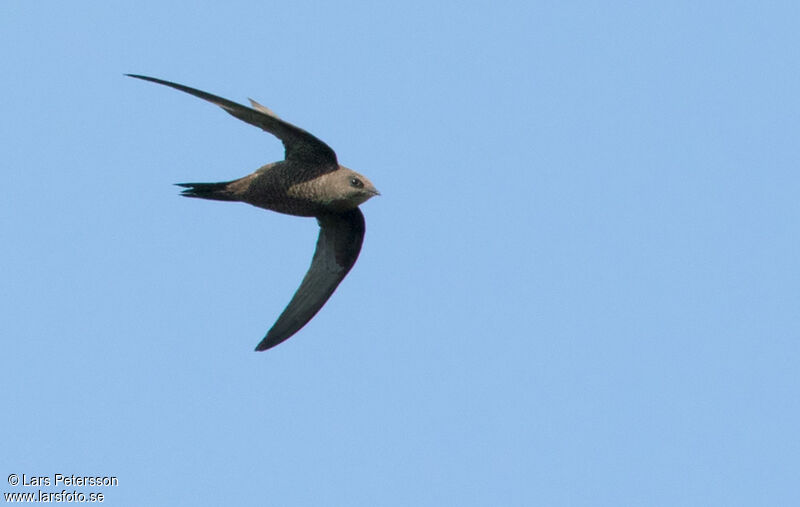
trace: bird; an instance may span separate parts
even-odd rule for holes
[[[274,135],[284,144],[284,160],[266,164],[247,176],[230,181],[211,183],[183,183],[175,184],[185,189],[180,194],[186,197],[223,201],[237,201],[275,212],[302,217],[315,217],[320,228],[315,250],[310,267],[292,298],[255,350],[262,351],[272,348],[294,335],[316,315],[354,265],[360,253],[365,232],[365,221],[359,205],[380,193],[366,177],[338,163],[336,154],[327,144],[308,132],[280,118],[268,108],[251,99],[249,107],[191,87],[152,77],[136,74],[125,74],[130,77],[170,87],[215,104],[234,117]]]

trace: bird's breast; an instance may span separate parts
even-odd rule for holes
[[[246,189],[243,193],[245,202],[261,208],[286,214],[300,216],[316,216],[320,211],[318,196],[318,185],[309,183],[315,179],[315,175],[309,174],[303,168],[284,163],[266,165],[245,179]]]

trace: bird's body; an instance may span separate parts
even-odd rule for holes
[[[339,164],[332,149],[311,134],[280,119],[272,111],[252,100],[250,108],[186,86],[146,76],[129,76],[172,87],[216,104],[238,119],[259,127],[281,139],[285,147],[286,159],[263,166],[251,174],[232,181],[213,183],[182,183],[184,196],[214,200],[243,202],[272,211],[297,216],[316,217],[320,226],[320,233],[310,269],[289,304],[255,350],[266,350],[287,339],[305,325],[321,308],[356,261],[361,247],[365,228],[363,215],[357,206],[379,193],[365,177]]]
[[[207,199],[241,201],[265,209],[295,216],[315,217],[323,213],[334,211],[342,211],[354,208],[363,202],[360,196],[347,195],[340,187],[348,185],[350,178],[358,178],[360,182],[366,179],[344,166],[338,166],[331,171],[325,172],[304,163],[282,161],[265,165],[253,173],[233,181],[217,183],[192,183],[178,184],[187,188],[182,195]],[[336,183],[341,180],[345,180],[343,186]]]

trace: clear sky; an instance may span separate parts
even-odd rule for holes
[[[103,492],[106,505],[443,506],[800,505],[800,241],[800,34],[797,2],[271,2],[5,2],[0,3],[0,125],[3,189],[0,205],[1,411],[0,492],[58,491]],[[122,75],[139,73],[184,83],[243,103],[250,96],[332,145],[341,163],[368,176],[383,194],[362,205],[368,227],[361,258],[321,313],[292,339],[262,354],[252,351],[292,296],[310,262],[317,233],[315,220],[269,213],[249,205],[182,199],[174,182],[232,180],[284,155],[279,141],[196,98]],[[7,475],[53,476],[117,476],[114,488],[10,486]]]

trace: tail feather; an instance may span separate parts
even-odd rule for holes
[[[225,201],[233,201],[237,200],[236,198],[228,187],[231,182],[220,182],[216,183],[179,183],[175,185],[185,188],[180,194],[186,197]]]

